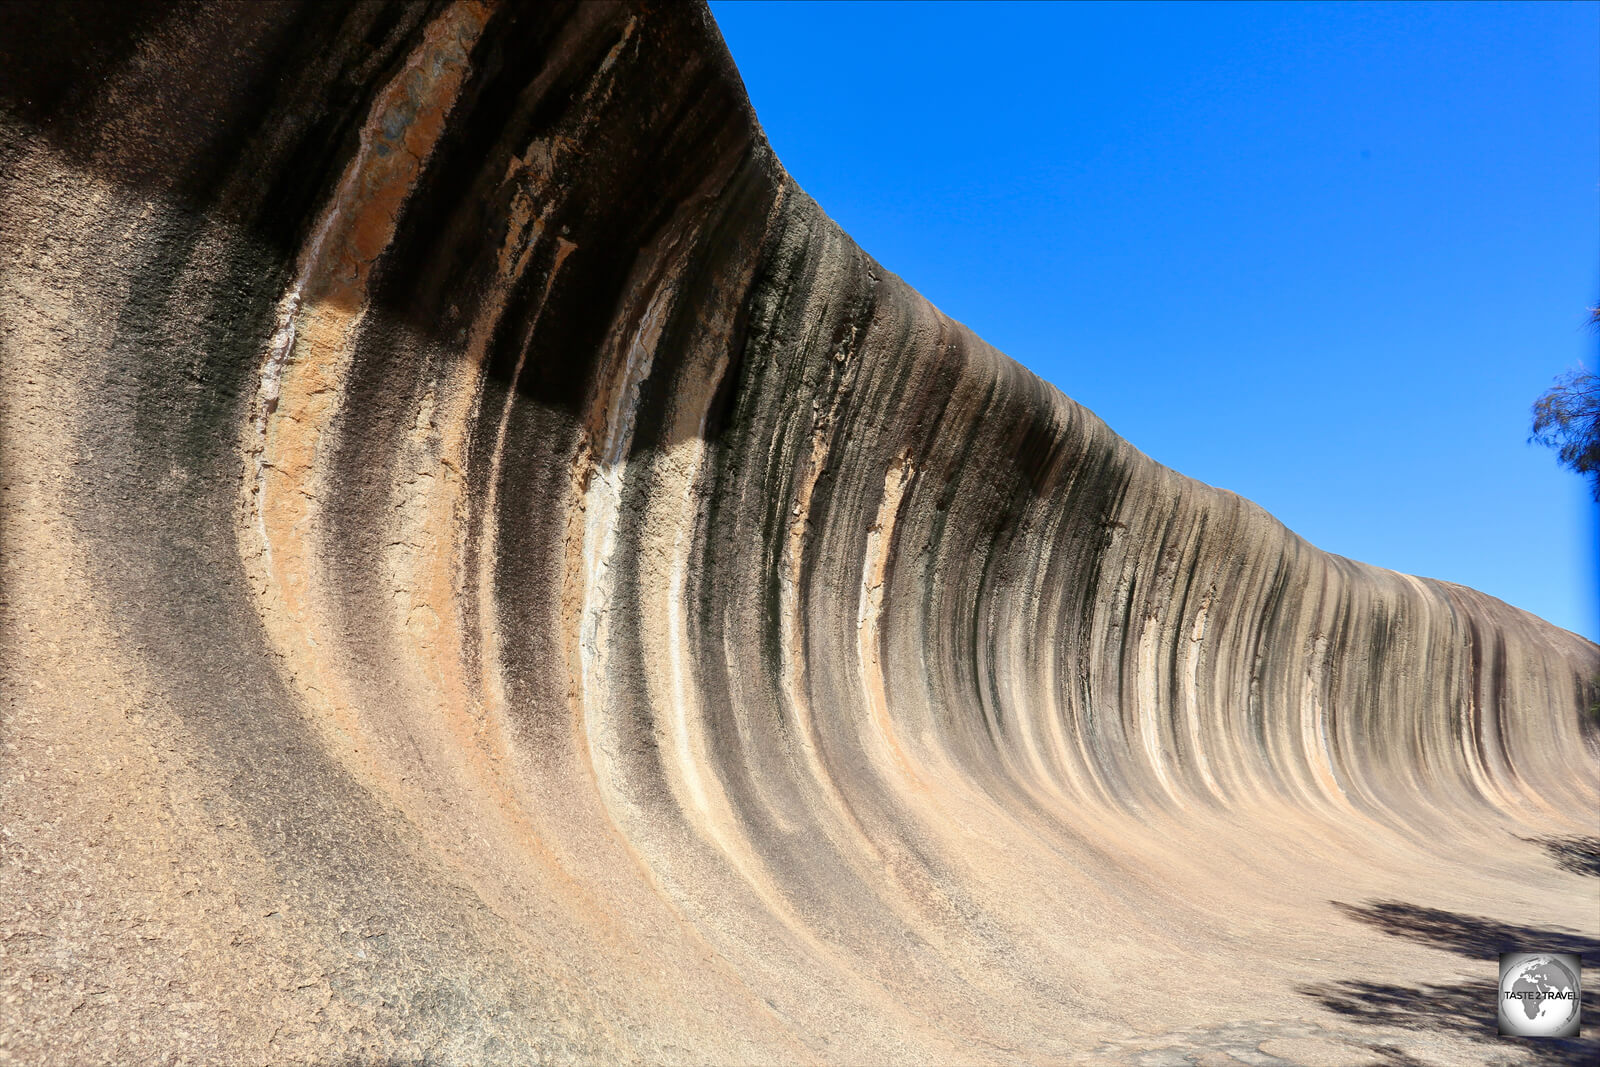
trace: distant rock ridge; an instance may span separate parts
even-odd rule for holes
[[[1600,806],[1600,647],[1483,594],[1319,552],[1251,502],[1159,466],[1074,402],[952,321],[857,247],[781,169],[704,5],[450,2],[0,6],[0,669],[4,669],[0,940],[6,946],[0,1062],[843,1062],[1130,1062],[1251,1050],[1255,1061],[1490,1062],[1523,1052],[1439,1010],[1452,990],[1492,989],[1492,938],[1545,939],[1528,951],[1597,943],[1596,882],[1545,855],[1594,835]],[[1429,986],[1432,1007],[1343,1010],[1341,996]],[[1454,915],[1477,940],[1443,936]]]

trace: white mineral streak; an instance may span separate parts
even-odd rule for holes
[[[602,432],[593,449],[595,455],[584,505],[583,574],[584,588],[580,642],[583,668],[582,687],[585,705],[595,712],[584,720],[594,729],[604,720],[604,674],[609,616],[615,582],[611,562],[617,540],[620,505],[628,468],[628,455],[641,387],[652,366],[656,344],[664,324],[660,315],[673,296],[669,287],[656,289],[625,347],[621,372],[606,401],[608,406]],[[591,732],[590,743],[599,751],[599,739]]]
[[[894,529],[903,496],[914,475],[912,456],[908,451],[886,475],[880,504],[868,535],[857,611],[858,659],[863,688],[867,696],[873,743],[879,764],[893,766],[908,783],[920,785],[920,780],[895,737],[889,709],[886,681],[880,660],[882,614],[889,557],[894,543]]]
[[[309,560],[316,534],[316,500],[323,490],[317,462],[339,412],[339,385],[351,357],[350,346],[367,312],[367,286],[375,255],[362,242],[366,232],[391,236],[415,171],[436,143],[437,128],[419,131],[420,158],[406,139],[419,119],[445,121],[465,74],[466,52],[484,22],[485,6],[475,0],[458,0],[431,22],[399,71],[377,93],[359,133],[358,145],[299,255],[294,279],[278,304],[242,449],[247,459],[245,510],[259,543],[242,547],[248,565],[256,574],[269,627],[301,681],[324,702],[335,685],[304,654],[318,647],[317,626],[308,606],[317,582]],[[277,470],[283,485],[274,492],[269,471]],[[290,558],[275,561],[275,548]],[[274,507],[282,513],[274,525]]]

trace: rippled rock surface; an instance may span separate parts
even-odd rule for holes
[[[23,1062],[791,1062],[1468,1063],[1595,1055],[1594,1039],[1536,1046],[1493,1037],[1494,955],[1503,949],[1600,952],[1595,874],[1600,648],[1471,589],[1384,571],[1317,551],[1247,500],[1172,472],[939,311],[854,245],[788,177],[767,146],[708,12],[680,5],[460,3],[0,6],[0,503],[4,742],[0,839],[0,1058]]]

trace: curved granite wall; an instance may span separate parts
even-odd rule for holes
[[[1360,1055],[1455,1063],[1497,1054],[1470,1028],[1339,1009],[1385,982],[1480,982],[1494,935],[1596,950],[1593,883],[1540,850],[1594,848],[1600,649],[1486,595],[1320,553],[1250,502],[1160,467],[1086,411],[943,315],[849,241],[772,158],[707,11],[679,5],[458,3],[10,6],[0,12],[0,170],[6,808],[0,904],[9,956],[2,1054],[31,1061],[398,1061],[973,1062],[1252,1054],[1298,1063]],[[1443,926],[1499,921],[1464,952]]]

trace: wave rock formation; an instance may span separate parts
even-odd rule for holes
[[[1599,948],[1594,874],[1600,648],[1483,594],[1326,555],[1246,500],[1160,467],[1070,400],[948,318],[850,242],[772,157],[708,11],[688,4],[180,3],[0,7],[0,429],[3,433],[3,827],[0,831],[0,1057],[19,1062],[1231,1063],[1460,1063],[1593,1053],[1593,1040],[1525,1046],[1492,1038],[1495,951]]]

